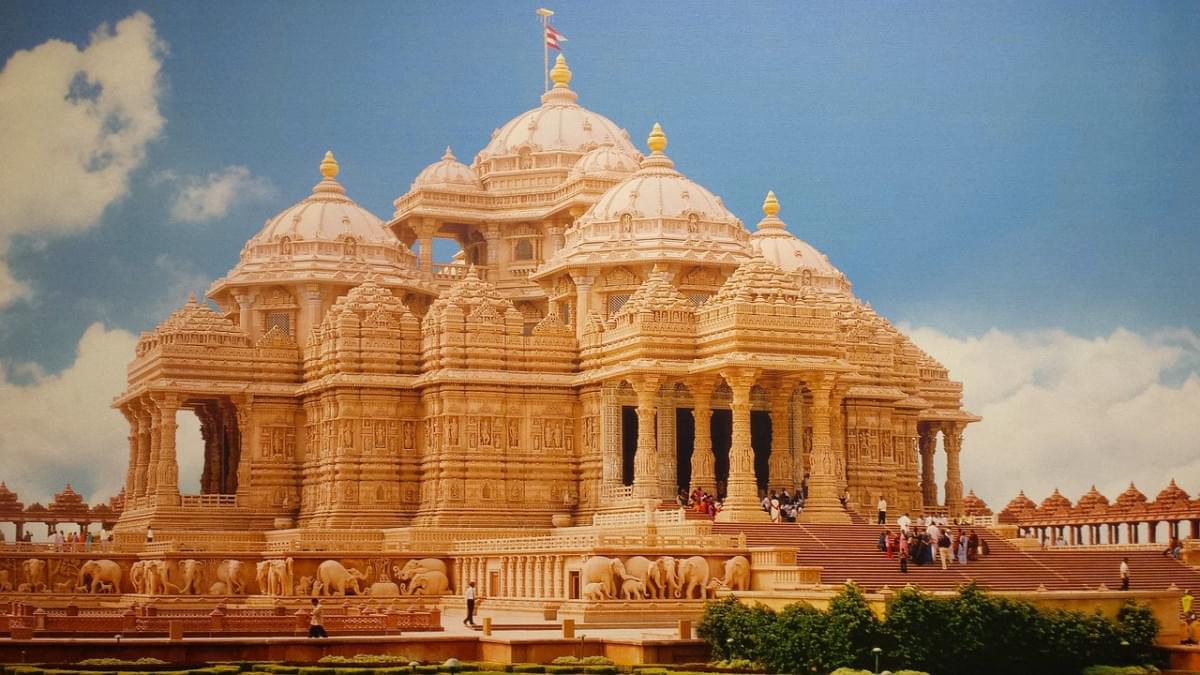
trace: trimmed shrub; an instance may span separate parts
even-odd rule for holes
[[[614,675],[620,671],[615,665],[584,665],[582,669],[583,672],[593,675]]]
[[[544,673],[544,666],[537,664],[514,664],[511,672],[516,673]]]

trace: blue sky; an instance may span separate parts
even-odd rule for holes
[[[987,335],[1066,336],[1083,344],[1113,345],[1122,328],[1134,332],[1144,346],[1174,345],[1175,358],[1146,361],[1155,373],[1145,384],[1179,392],[1196,373],[1200,299],[1200,4],[1177,2],[899,3],[543,2],[554,10],[581,103],[625,127],[640,147],[653,122],[663,123],[678,168],[716,193],[750,226],[758,220],[764,192],[775,190],[791,230],[823,251],[855,284],[855,292],[896,323],[931,331],[947,354],[967,352]],[[94,217],[30,218],[47,181],[28,180],[29,167],[46,162],[35,142],[20,143],[13,126],[0,126],[0,141],[24,150],[7,158],[2,200],[33,205],[0,210],[0,250],[15,291],[0,306],[0,375],[18,394],[79,363],[88,327],[138,334],[232,266],[243,243],[271,216],[308,193],[324,150],[335,150],[349,195],[383,218],[422,167],[438,159],[447,143],[468,163],[498,125],[538,103],[542,78],[538,3],[328,2],[38,2],[0,4],[0,58],[30,49],[36,68],[20,77],[13,59],[0,77],[0,115],[33,116],[22,104],[28,91],[53,84],[35,73],[73,67],[48,56],[47,42],[60,39],[84,51],[98,27],[138,17],[143,43],[116,30],[158,87],[112,119],[144,120],[121,164],[122,189],[95,204]],[[181,197],[220,184],[228,188],[208,210],[180,210]],[[1053,366],[1030,371],[1027,384],[1041,386]]]

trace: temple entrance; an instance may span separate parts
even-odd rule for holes
[[[634,458],[636,453],[638,430],[638,417],[634,406],[622,406],[622,413],[621,427],[622,435],[622,481],[624,486],[632,486],[634,478]]]
[[[695,434],[695,421],[692,414],[692,410],[688,408],[676,408],[676,416],[676,478],[677,482],[676,491],[689,488],[691,481],[691,460],[694,448]]]
[[[715,460],[715,474],[718,494],[722,499],[726,496],[729,468],[729,452],[732,441],[732,412],[727,409],[714,409],[712,412],[710,433]]]
[[[237,471],[241,450],[241,441],[237,421],[236,408],[228,398],[190,400],[185,402],[184,407],[191,410],[199,421],[200,446],[203,450],[203,460],[198,469],[199,494],[204,495],[233,495],[237,493]],[[285,456],[288,439],[282,435],[271,435],[270,446],[263,450],[274,456]],[[183,485],[184,467],[193,464],[191,456],[180,462],[181,478],[180,484]],[[178,457],[184,458],[183,450],[191,443],[180,443]]]
[[[751,443],[754,454],[754,463],[757,488],[764,492],[768,489],[769,481],[769,462],[771,447],[772,426],[769,411],[751,411]]]

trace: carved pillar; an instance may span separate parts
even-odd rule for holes
[[[549,259],[556,252],[562,248],[564,241],[564,226],[553,223],[547,223],[545,230],[547,234],[547,246],[543,251],[542,260]]]
[[[936,480],[934,468],[934,458],[936,450],[938,427],[932,424],[923,423],[918,426],[919,434],[918,446],[921,458],[921,485],[923,502],[925,507],[938,506],[938,498]]]
[[[433,236],[441,226],[435,219],[426,217],[418,220],[420,221],[412,226],[418,235],[419,247],[419,258],[418,265],[424,274],[432,274],[433,258]]]
[[[297,342],[304,345],[304,341],[299,338],[303,335],[306,336],[320,325],[323,300],[323,294],[319,285],[315,284],[307,284],[304,288],[304,298],[306,305],[306,324],[302,333],[301,327],[297,325],[295,336]]]
[[[135,494],[136,471],[138,455],[138,426],[136,413],[132,405],[127,404],[120,407],[130,427],[130,432],[127,438],[129,446],[129,456],[126,474],[125,487],[126,496]]]
[[[674,499],[678,488],[676,426],[675,410],[672,392],[668,391],[661,399],[656,412],[657,424],[658,471],[660,490],[659,496],[664,499]]]
[[[812,395],[811,415],[812,429],[812,467],[809,479],[809,496],[797,521],[803,523],[850,523],[848,513],[840,506],[834,453],[831,438],[832,391],[833,387],[832,376],[822,373],[814,376],[808,384]]]
[[[252,335],[253,325],[253,310],[256,295],[248,293],[234,295],[239,309],[239,326],[242,331],[248,335]]]
[[[564,585],[563,580],[563,555],[553,555],[552,580],[552,587],[551,597],[558,598],[564,597],[563,589]]]
[[[947,457],[945,490],[946,506],[951,516],[961,515],[962,509],[963,486],[961,480],[959,458],[962,443],[963,425],[959,423],[950,423],[943,426],[943,443]]]
[[[176,434],[177,430],[176,415],[179,408],[179,400],[172,396],[167,396],[157,401],[160,412],[160,432],[161,436],[156,487],[157,502],[161,504],[179,505],[178,467],[176,452]]]
[[[711,376],[688,381],[688,385],[693,397],[694,442],[691,460],[691,474],[689,492],[698,487],[716,497],[715,458],[712,447],[711,424],[712,410],[711,406],[713,393],[717,383]]]
[[[499,223],[485,223],[482,229],[486,244],[486,265],[493,269],[497,269],[500,261],[499,257],[501,246],[501,231]]]
[[[148,407],[139,402],[134,408],[137,424],[137,441],[138,451],[135,472],[135,487],[132,494],[134,503],[146,496],[153,438],[153,419]]]
[[[575,325],[577,338],[582,338],[587,325],[587,319],[591,311],[591,304],[592,292],[595,276],[572,271],[571,276],[576,288],[576,301],[575,314],[572,318]]]
[[[794,449],[793,470],[793,484],[799,489],[808,470],[805,427],[807,423],[804,408],[804,396],[800,387],[795,387],[790,398],[791,421],[790,442]]]
[[[601,392],[600,439],[601,459],[601,492],[602,498],[623,486],[622,448],[621,444],[622,428],[622,415],[618,400],[616,383],[604,383]]]
[[[793,491],[799,484],[794,482],[793,469],[795,459],[790,441],[790,428],[791,394],[796,382],[786,378],[777,378],[767,390],[770,396],[771,442],[771,452],[769,460],[768,479],[769,490],[784,490]]]
[[[660,491],[655,426],[655,416],[659,385],[661,377],[657,375],[637,375],[629,379],[637,395],[638,436],[634,464],[633,497],[641,499],[660,499]]]
[[[533,566],[533,578],[534,582],[533,587],[532,597],[537,598],[542,598],[544,585],[545,567],[544,556],[539,556],[534,557]]]
[[[763,512],[759,501],[754,469],[754,456],[751,440],[750,415],[751,411],[750,391],[759,374],[756,368],[731,368],[721,371],[721,375],[730,386],[732,393],[731,409],[732,413],[732,425],[727,496],[715,520],[722,522],[769,522],[769,515]]]
[[[153,401],[147,401],[146,405],[150,418],[150,449],[147,463],[144,496],[151,501],[157,493],[157,484],[159,476],[160,453],[161,447],[161,411]]]

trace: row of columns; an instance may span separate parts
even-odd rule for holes
[[[566,556],[554,554],[540,555],[520,555],[500,556],[499,583],[498,596],[537,599],[566,597]],[[459,589],[464,588],[467,581],[477,581],[478,587],[486,587],[487,557],[470,557],[463,560],[464,570],[459,580]]]
[[[956,515],[962,512],[963,486],[961,477],[960,460],[965,424],[961,422],[923,422],[918,425],[918,447],[921,457],[921,486],[923,502],[928,506],[937,505],[939,500],[934,467],[934,456],[936,452],[938,432],[942,434],[943,447],[946,453],[945,505],[951,514]]]
[[[178,467],[176,452],[176,416],[181,404],[180,398],[175,394],[151,393],[137,398],[122,405],[121,409],[130,425],[129,448],[129,461],[126,479],[126,495],[133,505],[164,504],[179,504]]]
[[[1045,526],[1039,525],[1023,526],[1019,528],[1022,535],[1032,531],[1040,542],[1054,544],[1061,536],[1070,545],[1120,544],[1122,524],[1125,530],[1125,544],[1141,544],[1140,522],[1118,523],[1050,525]],[[1181,524],[1188,523],[1190,538],[1200,538],[1200,520],[1194,519],[1165,521],[1141,521],[1148,524],[1148,543],[1157,543],[1157,526],[1159,522],[1166,522],[1168,526],[1168,538],[1181,538]]]

